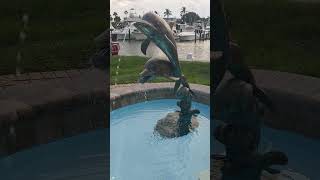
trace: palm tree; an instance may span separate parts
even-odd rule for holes
[[[183,21],[184,21],[184,16],[186,13],[186,7],[182,7],[180,13],[180,15]]]
[[[113,14],[114,18],[112,19],[115,20],[117,18],[118,14],[119,13],[115,12]]]
[[[125,9],[124,14],[126,15],[126,19],[127,17],[128,11],[126,10]]]
[[[169,9],[165,9],[164,16],[167,16],[168,19],[170,15],[172,15],[171,11]]]

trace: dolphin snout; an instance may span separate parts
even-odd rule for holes
[[[154,76],[150,75],[145,75],[147,76],[141,76],[138,81],[138,82],[143,84],[144,83],[152,80],[153,78],[154,80]]]
[[[145,69],[140,73],[140,77],[138,81],[140,83],[144,83],[153,79],[153,74],[149,71],[146,69]]]

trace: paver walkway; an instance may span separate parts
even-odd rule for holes
[[[67,100],[71,100],[85,96],[91,96],[99,94],[106,96],[108,93],[108,81],[107,74],[101,71],[94,69],[89,70],[75,70],[51,72],[24,74],[18,77],[12,75],[0,76],[0,121],[6,119],[4,120],[16,119],[18,114],[27,114],[33,112],[34,110],[43,108],[49,105],[58,104],[66,101]]]

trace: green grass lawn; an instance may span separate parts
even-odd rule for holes
[[[148,58],[136,56],[113,56],[111,60],[111,84],[115,84],[116,79],[117,84],[130,83],[136,83],[139,77],[139,73],[144,69],[144,65]],[[195,83],[199,84],[210,85],[210,64],[206,62],[192,62],[180,61],[181,67],[184,74],[187,78],[190,83]],[[163,82],[168,80],[164,78],[156,78],[151,82]],[[116,75],[116,71],[119,64],[119,69],[117,77]],[[119,62],[118,58],[121,58],[120,63]]]

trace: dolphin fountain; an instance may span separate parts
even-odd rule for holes
[[[148,36],[146,40],[141,43],[141,50],[145,55],[150,42],[152,42],[164,52],[168,59],[157,58],[153,57],[148,60],[145,64],[144,69],[140,74],[140,78],[137,82],[144,83],[158,76],[167,78],[175,81],[174,92],[176,96],[180,101],[176,103],[180,107],[180,111],[170,113],[164,118],[159,120],[154,130],[159,133],[163,137],[171,138],[172,137],[177,137],[185,135],[198,126],[198,123],[196,117],[200,112],[196,109],[191,109],[192,99],[195,95],[182,72],[179,62],[176,44],[173,34],[168,24],[159,16],[152,12],[145,13],[141,20],[135,21],[133,25],[145,35]]]

